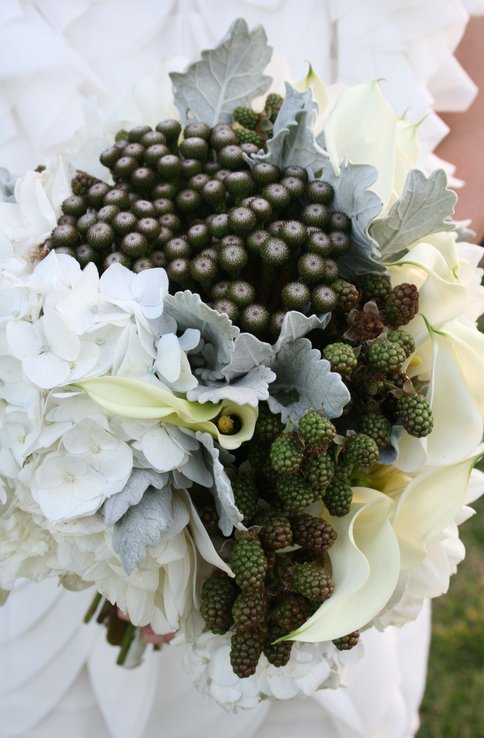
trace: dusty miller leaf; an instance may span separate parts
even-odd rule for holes
[[[233,527],[242,528],[242,515],[236,506],[231,483],[229,478],[225,470],[226,463],[221,463],[220,457],[224,454],[215,445],[212,437],[207,433],[197,432],[196,437],[204,447],[205,451],[204,455],[207,466],[211,468],[214,481],[212,491],[219,516],[219,526],[223,534],[227,536],[231,534]],[[229,455],[229,459],[234,458]]]
[[[327,160],[327,156],[317,143],[313,131],[313,126],[318,107],[314,100],[310,89],[303,92],[297,90],[286,82],[286,96],[274,124],[273,135],[267,143],[267,153],[253,155],[252,161],[267,161],[283,168],[292,165],[297,165],[316,172],[321,170]]]
[[[284,317],[279,336],[276,342],[273,346],[274,351],[277,353],[284,345],[304,336],[311,331],[315,329],[324,329],[328,324],[331,318],[331,313],[327,313],[319,315],[313,315],[307,316],[297,311],[288,311]]]
[[[237,378],[228,383],[208,383],[204,385],[199,385],[187,393],[187,399],[204,403],[210,402],[216,404],[225,399],[240,405],[249,405],[256,408],[259,401],[267,400],[269,393],[269,385],[275,378],[274,371],[263,365],[255,367],[244,375]]]
[[[396,260],[405,253],[408,246],[422,238],[436,232],[452,230],[455,225],[449,220],[453,213],[457,197],[451,190],[447,189],[447,180],[445,172],[441,169],[432,172],[428,178],[420,170],[414,169],[407,176],[403,193],[392,206],[386,215],[372,224],[370,230],[371,236],[378,242],[381,252],[381,256],[384,261]]]
[[[339,417],[350,398],[349,392],[338,373],[332,373],[329,362],[321,358],[320,351],[311,347],[311,342],[305,338],[299,338],[292,342],[285,344],[280,350],[272,367],[276,374],[276,379],[270,388],[269,407],[273,413],[280,413],[282,422],[286,423],[289,419],[298,421],[308,409],[322,410],[328,418]]]
[[[118,554],[127,573],[131,574],[139,563],[145,558],[147,548],[156,545],[160,540],[162,533],[170,529],[173,523],[171,492],[168,488],[157,490],[151,488],[146,491],[138,504],[130,507],[123,517],[117,522],[113,529],[112,542],[114,550]]]
[[[382,203],[379,197],[368,188],[376,179],[376,169],[369,165],[344,162],[340,165],[341,173],[338,177],[330,164],[324,169],[321,179],[330,183],[334,189],[335,194],[333,204],[335,210],[343,212],[352,219],[352,245],[348,252],[337,260],[342,278],[351,280],[365,273],[372,272],[385,271],[380,262],[381,255],[377,243],[369,233],[369,226],[382,209]]]
[[[151,469],[134,468],[125,486],[119,493],[115,494],[108,498],[103,507],[103,513],[106,526],[114,525],[127,511],[131,507],[139,503],[148,487],[152,486],[157,489],[162,489],[165,485],[168,479],[168,475],[158,473]]]
[[[272,57],[272,49],[267,43],[266,35],[262,26],[257,26],[250,32],[245,20],[239,18],[231,26],[227,34],[214,49],[202,51],[202,60],[189,66],[185,73],[171,72],[170,76],[173,85],[175,102],[184,125],[194,119],[205,122],[212,126],[220,122],[231,122],[231,114],[236,106],[249,106],[255,97],[264,93],[270,86],[271,78],[262,73]]]
[[[252,369],[262,364],[268,366],[274,358],[274,351],[270,344],[262,341],[252,334],[248,333],[241,333],[235,340],[234,349],[229,362],[223,371],[224,379],[230,381],[248,372]]]

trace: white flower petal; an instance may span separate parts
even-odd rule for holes
[[[177,468],[181,466],[187,458],[186,452],[180,445],[173,441],[166,429],[162,425],[146,431],[141,440],[141,448],[147,460],[155,470],[162,472],[169,471]]]
[[[68,363],[54,354],[49,352],[34,357],[30,357],[23,360],[22,365],[23,370],[28,379],[35,385],[44,389],[50,389],[67,381],[70,374],[70,367]]]

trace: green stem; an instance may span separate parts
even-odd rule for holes
[[[136,630],[136,626],[130,623],[127,626],[121,642],[120,649],[118,656],[116,661],[117,665],[123,665],[125,661],[129,651],[129,649],[134,638]]]
[[[101,602],[102,596],[98,591],[92,600],[90,605],[84,616],[83,622],[87,624],[92,618],[95,614],[100,602]]]

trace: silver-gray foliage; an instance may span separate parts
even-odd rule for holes
[[[138,504],[142,498],[144,493],[150,486],[161,490],[166,484],[168,480],[168,474],[161,474],[151,469],[134,468],[126,484],[122,490],[108,498],[104,504],[102,510],[104,516],[105,524],[109,526],[113,525],[120,520],[130,507]]]
[[[266,35],[262,26],[257,26],[250,32],[245,20],[239,18],[231,26],[227,34],[215,48],[203,51],[201,60],[190,65],[184,73],[172,72],[170,76],[173,84],[175,103],[178,108],[182,122],[186,124],[192,119],[203,121],[212,126],[220,122],[231,122],[231,112],[238,106],[249,106],[255,97],[264,93],[270,86],[271,78],[262,73],[272,57],[272,48],[267,43]]]

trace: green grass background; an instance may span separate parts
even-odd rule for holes
[[[449,593],[433,601],[433,637],[431,647],[427,687],[421,711],[421,727],[416,738],[484,738],[484,497],[472,506],[478,513],[461,527],[461,537],[467,549],[466,559],[460,564],[457,574],[452,578]]]

